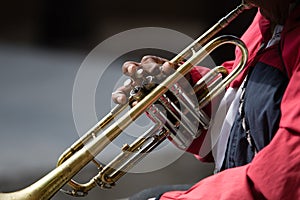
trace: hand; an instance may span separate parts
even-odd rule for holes
[[[162,80],[163,79],[174,71],[174,65],[167,60],[166,59],[154,56],[144,56],[140,62],[140,63],[132,61],[128,61],[123,64],[122,69],[123,74],[124,74],[130,77],[132,81],[128,82],[124,85],[120,87],[114,92],[112,94],[112,99],[115,103],[120,104],[124,104],[128,101],[129,91],[130,93],[132,87],[138,84],[142,76],[144,77],[145,76],[150,75],[155,76]]]

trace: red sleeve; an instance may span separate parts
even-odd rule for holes
[[[196,184],[189,191],[177,191],[165,193],[161,198],[163,200],[178,199],[176,200],[199,199],[254,199],[299,199],[300,195],[300,104],[300,53],[299,49],[300,41],[299,32],[300,34],[300,27],[299,30],[292,39],[290,45],[285,45],[287,54],[283,54],[283,56],[289,56],[287,70],[290,77],[290,81],[283,97],[281,104],[281,117],[278,130],[275,135],[270,144],[268,145],[258,153],[250,164],[240,167],[229,169],[205,179]]]
[[[190,190],[182,192],[177,191],[165,193],[161,198],[162,200],[173,199],[178,199],[182,200],[186,199],[260,199],[264,198],[269,199],[298,199],[300,195],[300,107],[299,101],[300,97],[300,63],[297,68],[293,73],[281,104],[282,115],[280,123],[280,127],[270,144],[258,153],[250,164],[240,167],[229,169],[205,179],[193,186]]]

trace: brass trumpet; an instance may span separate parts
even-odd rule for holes
[[[189,141],[198,137],[201,129],[207,129],[210,120],[201,109],[206,105],[224,89],[243,69],[247,61],[248,55],[247,49],[244,43],[234,36],[221,36],[215,39],[211,40],[214,35],[224,28],[244,10],[252,7],[243,1],[239,6],[228,14],[171,60],[178,68],[160,84],[153,84],[148,80],[138,88],[134,88],[127,104],[115,106],[108,114],[62,154],[57,163],[57,167],[48,174],[33,184],[19,191],[8,193],[0,193],[0,199],[6,200],[19,199],[33,200],[34,199],[49,199],[67,183],[74,189],[66,193],[76,196],[83,196],[87,194],[89,190],[98,185],[102,188],[110,188],[129,170],[148,153],[158,146],[159,144],[167,138],[171,138],[176,145],[183,149],[187,148]],[[206,57],[215,49],[224,44],[232,44],[238,46],[242,53],[241,59],[237,67],[229,74],[225,68],[221,66],[213,69],[201,79],[193,87],[195,92],[200,91],[202,92],[196,106],[183,91],[177,82],[184,76],[198,63]],[[103,166],[93,158],[98,154],[116,138],[120,135],[122,131],[141,115],[146,112],[148,113],[152,120],[156,122],[152,129],[143,134],[130,145],[126,144],[119,155],[107,165]],[[95,163],[99,169],[99,173],[88,182],[83,184],[78,183],[72,180],[77,173],[91,161]],[[192,126],[196,126],[197,132],[189,130],[190,121],[186,123],[181,121],[182,117],[187,112],[196,123],[191,122]],[[185,108],[184,114],[170,99],[166,93],[172,93],[176,98],[180,105]],[[116,121],[116,117],[136,99],[138,103]],[[154,105],[157,101],[167,110],[168,114],[163,113]],[[179,131],[179,125],[184,129]],[[209,90],[207,85],[209,82],[210,85]],[[168,119],[170,115],[172,120]]]

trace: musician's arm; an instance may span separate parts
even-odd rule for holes
[[[166,193],[162,196],[161,200],[174,199],[208,199],[298,199],[300,195],[299,184],[300,186],[300,178],[299,174],[300,170],[300,107],[299,101],[300,97],[300,65],[299,61],[300,53],[299,49],[300,41],[300,37],[292,37],[289,46],[289,50],[285,52],[284,56],[288,56],[286,66],[288,67],[287,72],[290,78],[290,81],[283,97],[281,105],[281,116],[279,128],[271,142],[254,157],[253,161],[249,164],[241,167],[231,168],[203,180],[193,186],[190,190],[182,192],[172,192]],[[297,33],[299,34],[300,30]]]

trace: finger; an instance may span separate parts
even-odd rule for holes
[[[116,91],[112,93],[112,99],[114,103],[118,104],[122,104],[122,105],[126,103],[127,102],[127,98],[131,89],[130,87],[125,86],[121,86],[121,87],[116,90]]]
[[[124,63],[122,67],[122,70],[123,74],[128,75],[126,76],[134,77],[134,76],[136,72],[140,67],[140,64],[136,62],[130,61],[128,61]]]
[[[166,61],[166,63],[165,61],[161,67],[162,74],[163,72],[165,75],[169,75],[173,73],[175,69],[175,65],[172,63],[168,61]]]
[[[163,64],[163,63],[168,61],[167,59],[156,56],[151,55],[148,55],[144,56],[141,60],[141,64],[150,63],[152,63]]]
[[[155,75],[153,76],[160,74],[162,72],[161,67],[167,61],[166,59],[155,56],[147,55],[149,56],[144,56],[141,61],[141,63],[142,67],[145,72],[146,73],[150,75]]]
[[[116,91],[112,93],[112,99],[114,103],[118,104],[122,104],[122,105],[126,103],[127,101],[127,96],[121,91]]]

